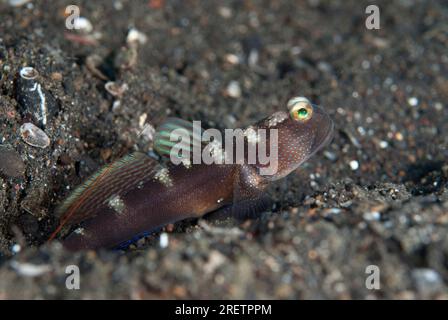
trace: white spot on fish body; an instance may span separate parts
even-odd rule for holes
[[[125,209],[125,205],[123,201],[120,197],[119,195],[114,195],[109,199],[107,203],[109,207],[118,213],[123,213]]]
[[[273,127],[281,123],[288,118],[288,115],[284,112],[279,111],[281,112],[276,112],[269,117],[268,120],[268,127]]]
[[[186,158],[182,160],[182,163],[186,169],[190,169],[192,165],[191,160],[188,158]]]
[[[78,228],[73,231],[73,232],[80,235],[85,235],[85,229],[81,227]]]
[[[169,175],[169,171],[168,169],[163,167],[155,174],[155,179],[156,179],[161,182],[164,186],[169,187],[171,187],[173,184],[171,177]]]

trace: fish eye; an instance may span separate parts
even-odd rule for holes
[[[308,120],[312,117],[313,111],[313,109],[311,105],[306,103],[297,103],[297,104],[293,106],[290,110],[290,115],[293,120],[304,122]]]
[[[290,112],[290,116],[293,120],[298,121],[304,122],[308,120],[312,117],[313,112],[313,108],[311,103],[307,98],[298,96],[293,98],[288,101],[287,106]]]

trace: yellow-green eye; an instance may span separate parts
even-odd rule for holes
[[[299,119],[303,120],[303,119],[307,118],[308,114],[308,110],[305,108],[301,108],[297,111],[297,115]]]
[[[308,120],[312,117],[313,110],[311,105],[307,104],[298,103],[297,105],[292,107],[290,111],[291,117],[292,119],[303,122]]]

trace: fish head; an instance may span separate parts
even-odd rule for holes
[[[267,180],[276,180],[286,176],[297,168],[329,143],[333,136],[334,126],[333,122],[327,113],[321,107],[311,104],[309,100],[303,97],[294,97],[287,102],[287,111],[280,111],[263,120],[258,127],[268,129],[267,138],[267,147],[270,160],[274,162],[276,170],[264,170],[272,174],[264,175]],[[264,169],[266,166],[259,165],[259,169]],[[268,165],[272,166],[272,162]]]

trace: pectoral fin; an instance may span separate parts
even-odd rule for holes
[[[272,202],[271,198],[265,195],[261,195],[260,197],[252,199],[244,200],[226,206],[213,212],[206,216],[212,220],[217,219],[223,219],[229,217],[239,220],[254,219],[260,216],[261,213],[267,210],[272,206]]]

